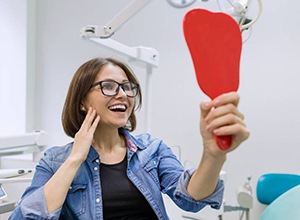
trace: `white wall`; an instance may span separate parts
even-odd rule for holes
[[[252,36],[243,47],[241,66],[241,78],[239,92],[241,96],[240,110],[245,114],[247,123],[251,133],[249,140],[242,145],[240,149],[230,154],[224,168],[228,173],[225,197],[228,205],[236,205],[235,189],[242,184],[248,175],[252,175],[252,185],[255,194],[256,182],[260,175],[269,172],[278,172],[299,173],[300,164],[298,160],[300,140],[300,100],[299,71],[300,32],[298,28],[300,2],[296,0],[285,1],[274,0],[263,2],[264,9],[261,18],[254,26]],[[212,10],[217,10],[216,2],[212,0],[207,3],[199,1],[190,8],[180,9],[172,8],[165,0],[154,0],[119,30],[113,38],[130,46],[146,46],[156,48],[160,53],[160,66],[154,71],[151,117],[151,129],[153,134],[162,138],[170,145],[181,145],[183,160],[192,160],[195,164],[199,160],[202,149],[198,126],[199,112],[199,102],[206,98],[197,86],[191,59],[183,37],[182,28],[182,18],[189,9],[196,7],[202,7]],[[79,38],[79,29],[88,24],[102,25],[109,21],[115,14],[131,1],[127,0],[120,1],[114,0],[79,0],[75,2],[71,0],[55,0],[49,1],[37,0],[36,37],[36,78],[34,103],[35,115],[30,116],[29,121],[34,121],[33,128],[46,130],[50,136],[50,145],[60,145],[69,140],[64,134],[61,126],[60,117],[64,100],[70,80],[77,68],[85,61],[96,56],[110,53]],[[264,207],[255,201],[254,207],[251,213],[252,220],[256,220]],[[142,132],[144,119],[140,116],[138,132]],[[237,219],[237,214],[232,213],[225,215],[226,219]],[[137,69],[137,75],[144,80],[143,70]]]
[[[0,58],[1,62],[0,67],[0,136],[2,136],[25,132],[26,108],[26,35],[27,31],[26,20],[26,2],[22,2],[15,0],[10,1],[2,1],[0,4],[0,25],[1,29],[0,40]]]
[[[31,48],[31,40],[34,39],[34,33],[29,33],[32,34],[29,41],[27,35],[32,29],[28,27],[27,18],[27,6],[31,5],[32,1],[12,0],[5,0],[0,2],[0,25],[1,29],[0,40],[0,119],[0,137],[21,134],[27,132],[29,127],[33,124],[33,121],[27,123],[27,116],[32,114],[32,109],[28,107],[28,103],[33,107],[33,100],[29,95],[34,89],[34,81],[32,77],[33,71],[31,59],[33,52],[27,48]],[[0,157],[0,165],[1,169],[24,168],[34,168],[35,164],[30,159],[30,155],[25,154],[16,158],[12,157]],[[3,186],[8,195],[5,199],[10,202],[14,202],[19,200],[21,194],[30,183],[27,182],[23,183],[4,183]],[[9,212],[0,216],[0,219],[8,219]],[[28,85],[33,87],[28,92]]]

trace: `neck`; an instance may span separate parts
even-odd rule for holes
[[[110,130],[106,129],[97,129],[94,135],[93,146],[100,156],[102,162],[105,163],[111,164],[112,163],[116,163],[122,161],[126,153],[126,144],[123,135],[120,135],[117,129]]]
[[[93,145],[95,148],[106,149],[111,149],[115,147],[117,145],[121,145],[119,144],[123,143],[123,139],[122,135],[119,134],[118,129],[108,130],[109,129],[104,129],[100,128],[102,129],[96,129],[96,130],[94,134]]]

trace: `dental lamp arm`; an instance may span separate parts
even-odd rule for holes
[[[91,37],[108,38],[112,36],[116,30],[120,27],[125,23],[135,14],[151,0],[134,0],[129,6],[124,9],[105,25],[106,26],[88,25],[86,26],[81,29],[81,36],[83,37],[87,37],[87,38]]]

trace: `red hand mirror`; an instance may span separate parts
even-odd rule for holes
[[[212,99],[224,93],[238,90],[239,82],[239,71],[242,42],[241,31],[236,21],[230,16],[224,13],[216,13],[201,9],[193,9],[185,15],[183,23],[184,36],[190,52],[193,62],[198,84],[203,92]],[[231,147],[231,136],[216,136],[216,141],[221,150],[225,150]]]

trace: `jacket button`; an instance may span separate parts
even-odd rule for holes
[[[96,201],[98,204],[100,202],[100,198],[97,198]]]

